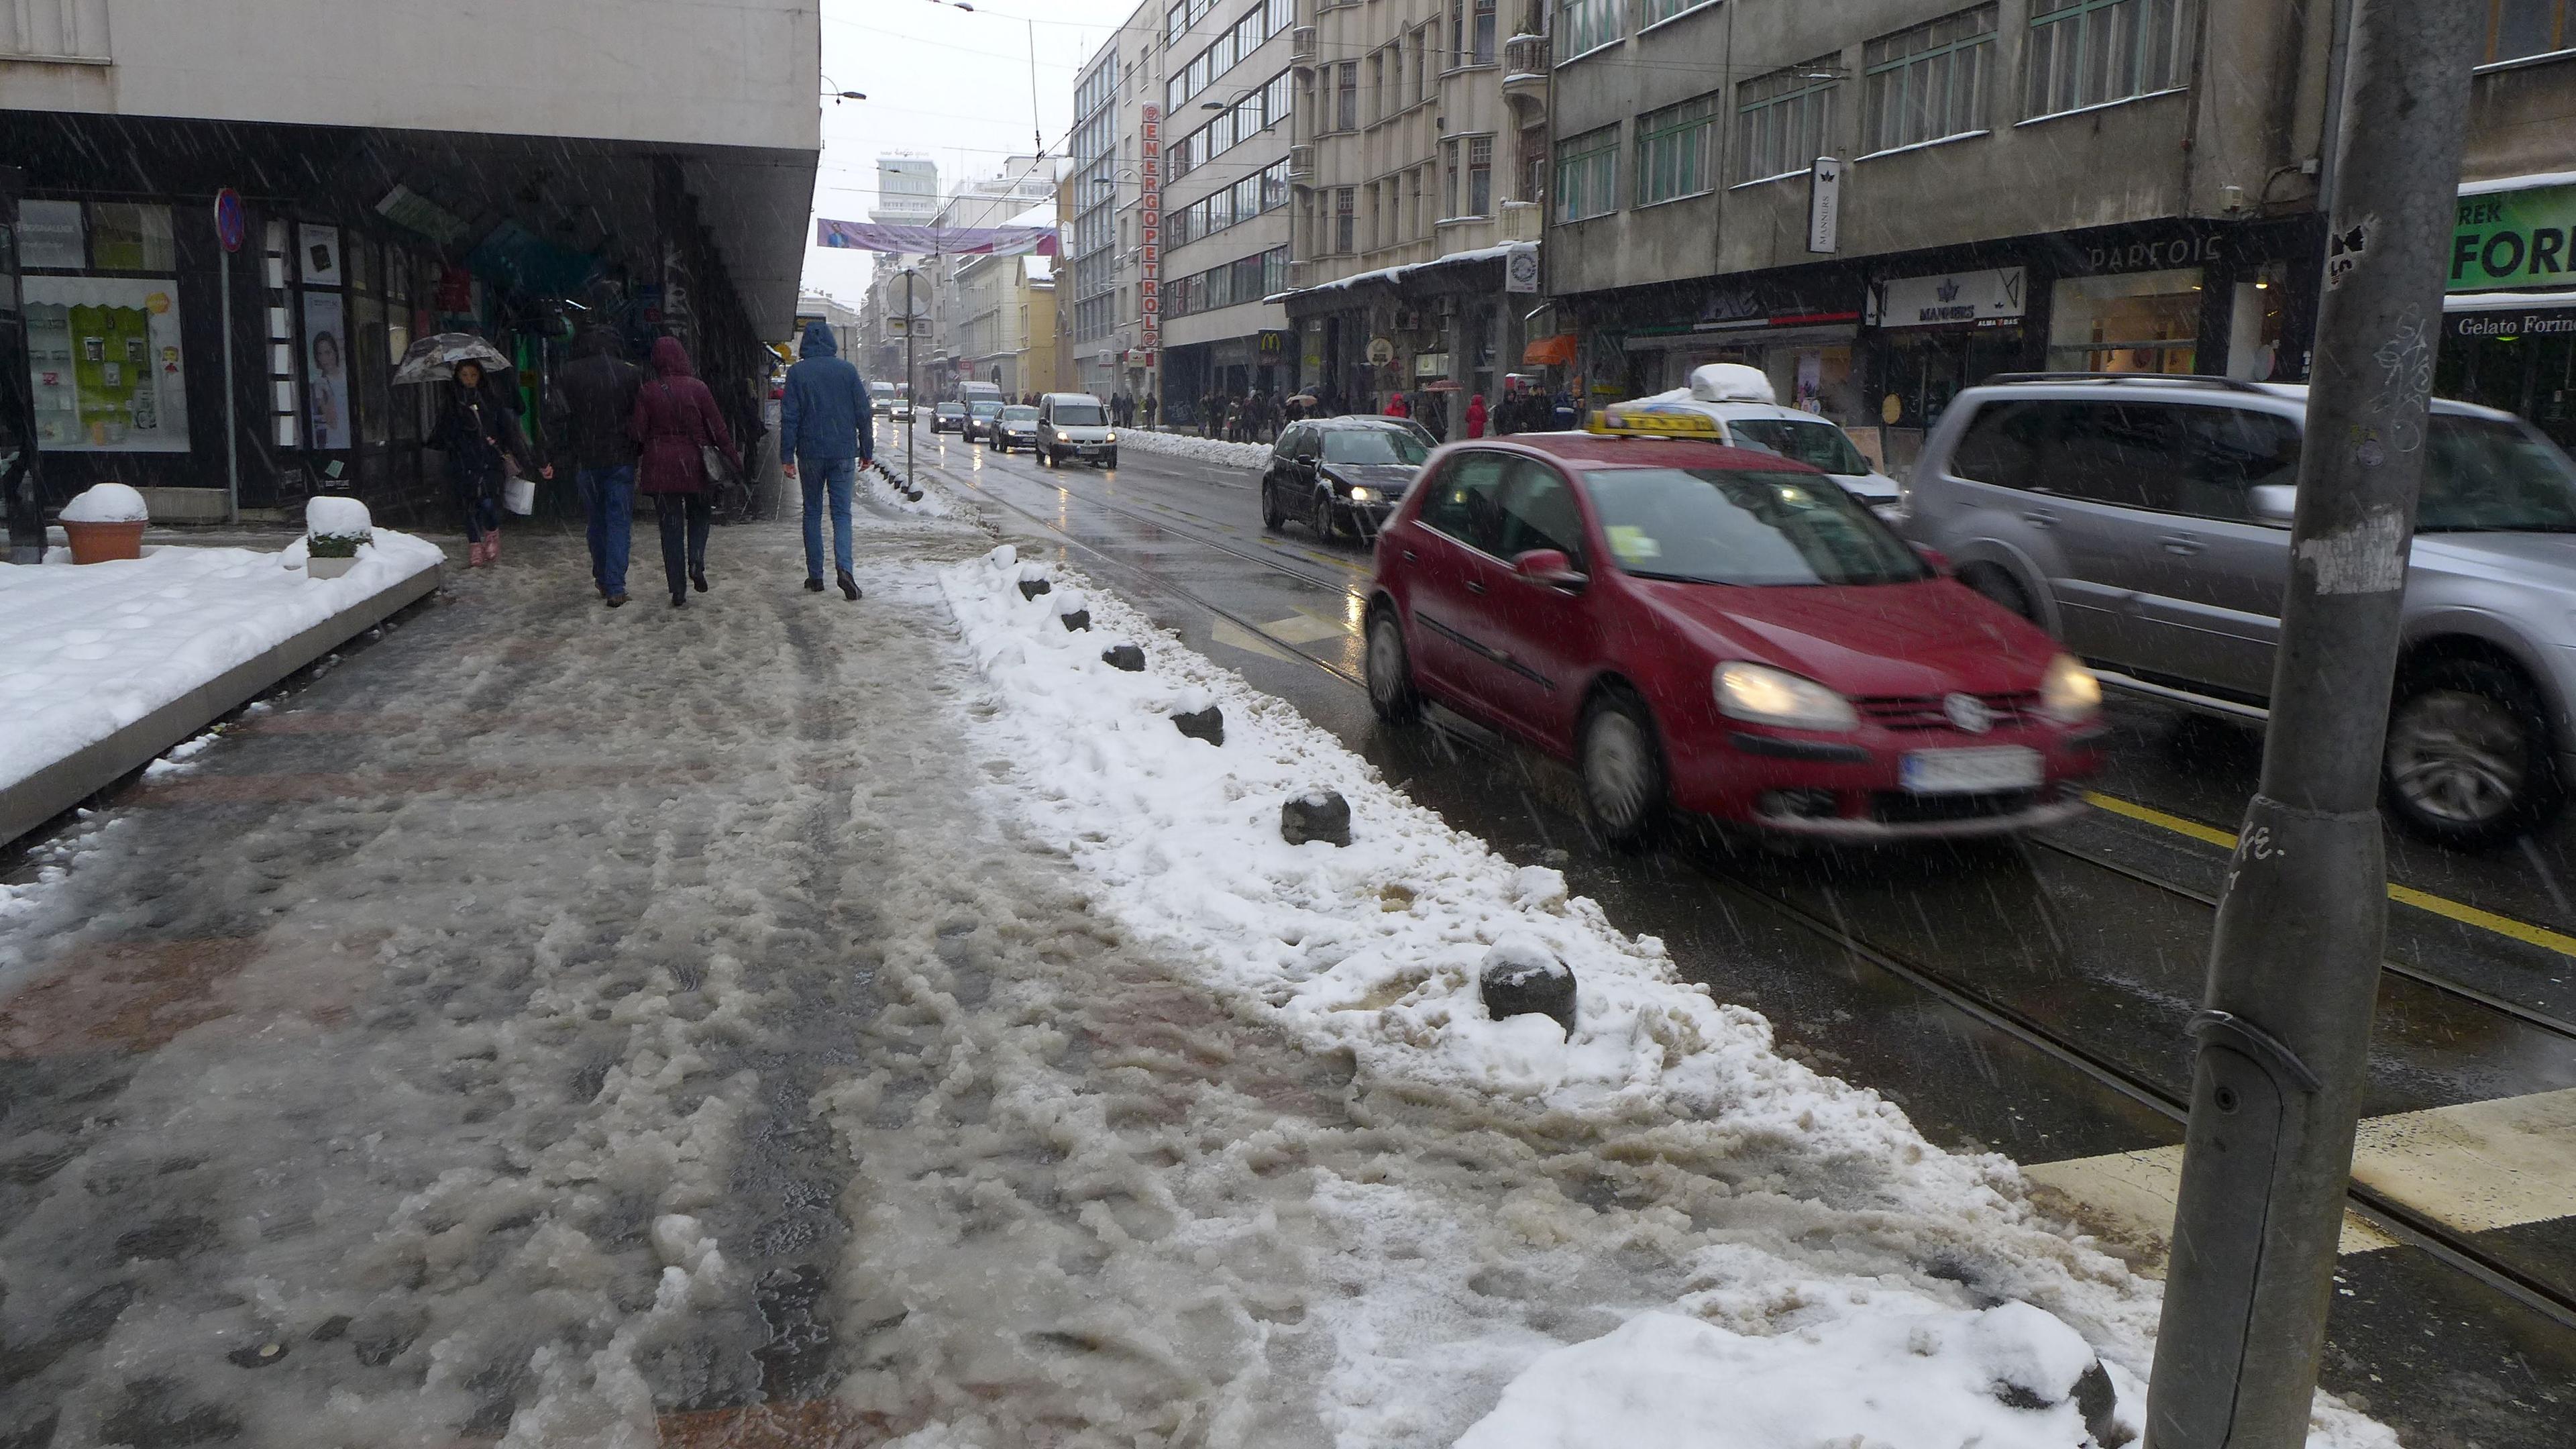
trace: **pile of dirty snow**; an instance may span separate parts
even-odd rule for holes
[[[1120,429],[1119,448],[1187,458],[1216,465],[1240,468],[1266,467],[1273,452],[1270,444],[1238,443],[1183,434],[1135,429]]]
[[[60,521],[79,523],[123,523],[148,521],[148,508],[140,492],[130,486],[114,483],[101,483],[92,486],[66,503],[59,514]]]

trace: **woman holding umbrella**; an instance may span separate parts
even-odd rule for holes
[[[743,463],[709,388],[694,376],[687,353],[678,338],[665,336],[655,340],[650,354],[657,376],[638,392],[631,430],[641,445],[637,491],[654,496],[672,608],[684,607],[689,587],[708,591],[704,557],[712,524],[711,489],[705,450],[714,448],[739,475]]]
[[[501,511],[499,494],[506,476],[506,462],[515,462],[520,470],[552,476],[552,466],[538,468],[514,413],[486,388],[483,363],[469,359],[456,364],[428,445],[444,452],[449,483],[464,516],[469,546],[469,567],[497,563]]]

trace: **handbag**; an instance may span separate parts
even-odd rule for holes
[[[507,512],[514,515],[527,516],[533,513],[535,498],[535,480],[513,474],[505,479],[502,490],[502,505]]]

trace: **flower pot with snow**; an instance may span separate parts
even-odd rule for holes
[[[306,572],[311,579],[325,579],[343,576],[355,567],[360,548],[372,542],[371,518],[364,504],[350,497],[318,496],[307,501]]]
[[[66,504],[57,518],[65,532],[76,565],[141,558],[141,538],[148,522],[148,510],[140,492],[126,485],[103,482],[89,488]]]

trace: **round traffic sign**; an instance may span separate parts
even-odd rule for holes
[[[214,222],[219,241],[226,252],[238,252],[246,241],[247,223],[245,207],[239,194],[231,188],[224,188],[216,194],[214,206]]]

